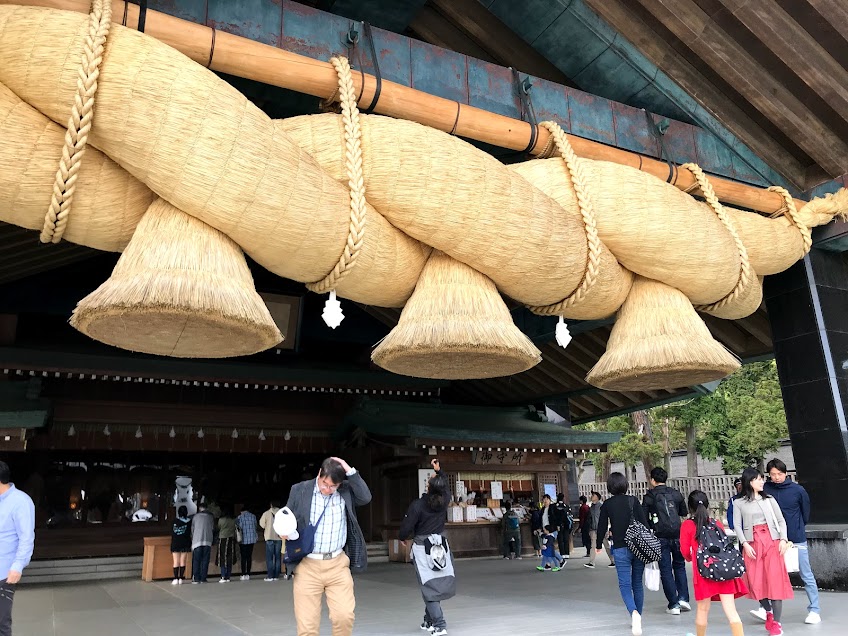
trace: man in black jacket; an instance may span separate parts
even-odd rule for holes
[[[662,467],[655,467],[651,472],[650,482],[653,488],[644,495],[643,504],[649,523],[662,547],[662,554],[659,564],[663,590],[668,602],[667,614],[679,615],[681,610],[690,611],[689,596],[685,562],[680,549],[680,536],[681,518],[688,515],[687,505],[683,496],[678,490],[666,486],[668,474]]]
[[[342,459],[332,456],[323,462],[316,478],[295,484],[291,489],[287,505],[295,516],[300,536],[311,525],[315,527],[313,550],[297,565],[293,592],[294,608],[298,636],[319,636],[322,598],[325,592],[334,636],[350,636],[353,630],[355,603],[354,589],[351,571],[364,571],[367,566],[367,554],[365,541],[354,508],[371,502],[371,492],[359,473]]]

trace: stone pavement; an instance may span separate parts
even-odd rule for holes
[[[19,589],[14,607],[14,636],[141,636],[153,634],[201,634],[205,636],[295,636],[290,582],[263,583],[261,575],[248,582],[171,586],[170,582],[146,583],[134,579],[85,584],[30,585]],[[606,556],[600,556],[595,571],[582,567],[585,559],[573,558],[560,573],[535,572],[536,560],[471,559],[456,562],[459,596],[443,603],[450,636],[562,635],[629,636],[629,621],[618,591],[614,569],[606,567]],[[368,572],[356,578],[357,605],[356,636],[424,636],[419,627],[423,608],[412,567],[404,564],[386,563],[372,565]],[[804,625],[806,597],[801,589],[794,600],[785,603],[783,624],[786,636],[843,636],[848,633],[848,594],[822,592],[823,622],[815,626]],[[666,605],[662,592],[647,592],[643,622],[645,636],[683,636],[694,631],[694,612],[672,617],[663,613]],[[752,600],[740,599],[737,603],[747,634],[765,635],[763,625],[747,614],[755,605]],[[718,603],[711,609],[709,636],[724,636],[730,633]],[[325,608],[321,636],[332,634]]]

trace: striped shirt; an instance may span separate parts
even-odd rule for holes
[[[345,546],[347,539],[347,521],[345,511],[345,503],[338,491],[326,496],[321,493],[316,478],[313,493],[310,515],[310,524],[314,525],[318,523],[315,534],[313,553],[330,553],[341,549]],[[319,524],[318,519],[324,513]]]
[[[258,541],[257,524],[256,516],[252,513],[246,510],[243,510],[236,520],[237,527],[241,530],[242,536],[241,544],[254,544]]]

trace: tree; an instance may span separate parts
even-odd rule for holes
[[[697,442],[698,431],[717,426],[721,428],[726,426],[726,403],[721,394],[714,393],[690,400],[671,405],[666,409],[669,417],[675,419],[679,427],[685,433],[685,444],[687,451],[687,477],[696,477],[698,473],[697,464],[697,456],[699,451],[706,455]]]
[[[747,364],[721,383],[714,394],[696,399],[680,407],[679,416],[683,422],[698,429],[697,451],[710,461],[722,456],[722,466],[726,473],[733,474],[738,473],[747,466],[758,465],[762,470],[764,454],[778,448],[781,440],[788,436],[785,413],[774,361]]]

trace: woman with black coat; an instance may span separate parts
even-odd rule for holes
[[[635,497],[626,494],[629,486],[626,475],[613,471],[607,481],[607,487],[611,497],[604,502],[601,508],[596,537],[596,553],[601,553],[603,546],[603,539],[607,534],[608,526],[612,528],[612,552],[618,577],[619,589],[628,612],[631,616],[632,635],[638,636],[642,635],[641,617],[643,609],[644,592],[642,579],[645,565],[625,544],[624,539],[627,528],[633,519],[647,526],[647,518],[643,507]]]
[[[431,461],[435,473],[428,482],[427,492],[411,503],[400,527],[399,536],[405,546],[408,539],[413,538],[412,557],[425,605],[424,619],[421,628],[430,632],[434,636],[443,636],[447,634],[446,623],[440,602],[455,596],[455,580],[451,555],[447,541],[443,535],[451,496],[447,480],[441,470],[438,458]]]

